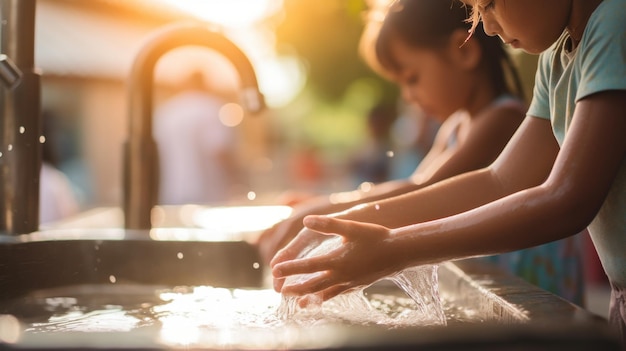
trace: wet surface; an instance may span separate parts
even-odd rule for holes
[[[244,239],[215,241],[208,228],[165,228],[149,231],[127,231],[116,229],[80,229],[93,225],[93,220],[75,222],[70,228],[50,230],[0,242],[0,344],[2,348],[26,350],[108,349],[141,350],[152,349],[247,349],[264,350],[287,349],[371,349],[390,350],[395,345],[420,346],[420,350],[466,350],[469,344],[480,350],[505,350],[510,346],[558,345],[563,349],[584,349],[590,345],[616,350],[615,337],[606,329],[606,320],[491,266],[469,260],[443,264],[438,269],[439,290],[447,325],[409,324],[402,316],[411,315],[414,301],[394,284],[378,284],[366,290],[365,294],[378,316],[385,315],[385,324],[373,314],[366,319],[345,313],[353,310],[352,305],[342,305],[343,310],[310,310],[289,321],[277,317],[276,311],[281,302],[280,296],[265,287],[266,268],[260,265],[259,253]],[[115,221],[96,215],[106,225],[118,226]]]
[[[402,296],[397,290],[392,295],[389,285],[364,294],[373,310],[356,309],[353,301],[341,300],[325,304],[325,308],[303,310],[287,319],[278,312],[283,301],[280,294],[268,289],[229,289],[206,286],[166,288],[167,287],[109,284],[105,285],[86,285],[36,291],[26,296],[2,303],[3,310],[16,318],[20,325],[20,338],[28,340],[88,333],[96,337],[120,333],[127,335],[147,333],[159,344],[174,347],[194,345],[210,345],[217,348],[227,345],[245,348],[281,348],[285,345],[293,345],[296,340],[307,340],[310,331],[317,330],[325,334],[332,330],[337,331],[339,327],[374,327],[380,330],[389,330],[410,327],[415,330],[436,328],[431,319],[415,320],[423,317],[417,311],[415,302],[407,296]],[[446,318],[453,324],[482,322],[473,316],[474,312],[447,301],[443,303]],[[308,345],[316,345],[310,339]]]
[[[291,325],[301,326],[339,323],[373,325],[384,325],[390,328],[403,326],[436,325],[421,312],[411,298],[389,285],[374,287],[363,294],[346,294],[347,298],[331,300],[321,307],[304,309],[290,316],[281,315],[280,310],[286,300],[271,289],[230,289],[205,286],[168,288],[164,287],[115,284],[103,285],[86,285],[36,291],[26,296],[3,302],[1,306],[5,313],[13,315],[21,321],[26,333],[64,332],[69,331],[100,332],[117,332],[149,327],[164,327],[173,321],[183,324],[188,328],[279,328]],[[456,305],[451,301],[443,300],[442,305],[447,321],[451,323],[481,323],[474,310]],[[360,304],[359,296],[367,300],[369,305]]]

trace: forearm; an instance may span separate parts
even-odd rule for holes
[[[340,218],[376,223],[391,228],[403,226],[449,216],[463,212],[501,198],[512,193],[540,185],[546,180],[558,152],[559,148],[551,132],[549,121],[533,118],[527,118],[497,159],[488,167],[449,178],[419,190],[393,198],[374,202],[360,207],[356,207],[339,214]],[[517,162],[506,162],[514,158]]]
[[[351,208],[357,205],[373,201],[376,201],[404,194],[419,189],[420,186],[408,180],[395,180],[368,186],[363,185],[359,189],[352,191],[335,193],[314,198],[297,207],[293,214],[301,216],[311,214],[327,214],[340,212]]]
[[[566,205],[567,198],[546,186],[539,186],[524,191],[515,193],[483,206],[442,219],[412,225],[394,230],[394,245],[398,251],[398,255],[405,258],[408,266],[417,264],[436,263],[444,261],[513,251],[557,240],[578,233],[588,224],[589,216],[575,216],[577,210],[575,205]]]
[[[352,208],[338,215],[339,218],[361,221],[379,224],[392,228],[404,226],[448,216],[462,212],[500,198],[514,191],[514,189],[505,189],[490,169],[484,169],[465,174],[434,184],[423,189],[395,197],[373,202]]]

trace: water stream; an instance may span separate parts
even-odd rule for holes
[[[310,295],[305,297],[309,302],[306,308],[299,307],[296,297],[284,297],[278,310],[278,314],[285,320],[303,320],[308,323],[312,320],[339,316],[343,319],[361,324],[378,324],[395,326],[434,325],[445,325],[446,321],[438,286],[437,264],[409,268],[384,279],[393,282],[413,300],[412,308],[405,309],[391,316],[387,313],[390,306],[372,302],[364,296],[364,289],[359,289],[342,294],[322,303],[320,296]],[[325,255],[336,249],[342,245],[343,238],[339,236],[329,236],[321,242],[304,249],[300,257],[304,258]],[[296,284],[314,277],[322,272],[298,275],[288,277],[285,282],[286,285]]]

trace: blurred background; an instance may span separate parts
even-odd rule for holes
[[[230,104],[231,121],[226,123],[235,135],[231,140],[238,185],[234,185],[235,196],[262,201],[286,189],[314,191],[342,190],[353,187],[352,160],[369,137],[366,116],[375,105],[396,105],[397,93],[395,87],[370,71],[358,56],[358,44],[368,4],[365,0],[320,1],[285,0],[235,0],[221,1],[187,0],[38,0],[36,26],[36,65],[42,72],[42,106],[48,127],[48,146],[56,150],[56,166],[69,177],[82,209],[121,204],[122,146],[126,139],[128,122],[126,81],[135,55],[152,31],[168,23],[178,21],[202,21],[222,32],[242,49],[252,61],[269,109],[259,116],[248,116]],[[193,72],[201,72],[209,89],[224,102],[236,103],[238,77],[228,62],[218,54],[207,49],[189,47],[171,51],[159,61],[155,75],[155,107],[170,98]],[[410,135],[404,127],[401,147],[410,147]]]
[[[220,123],[192,122],[194,112],[171,106],[162,108],[175,116],[155,118],[155,134],[163,161],[179,172],[178,176],[165,174],[165,180],[202,172],[208,189],[228,188],[220,197],[192,198],[194,202],[272,202],[285,190],[320,192],[351,190],[364,181],[376,182],[409,176],[428,148],[439,125],[401,103],[396,86],[376,75],[359,55],[359,42],[369,10],[390,0],[89,0],[37,0],[35,58],[42,75],[42,102],[46,139],[45,148],[53,151],[53,165],[68,177],[81,210],[103,206],[120,206],[122,193],[122,150],[129,123],[127,89],[129,73],[136,55],[155,30],[172,22],[197,21],[223,33],[244,51],[251,60],[269,108],[258,116],[246,114],[238,104],[238,76],[228,61],[216,52],[200,47],[186,47],[170,51],[158,61],[155,74],[154,110],[159,115],[163,105],[176,105],[171,101],[184,89],[202,90],[215,98],[210,117]],[[528,90],[532,87],[536,57],[516,55]],[[198,171],[190,166],[199,161],[188,160],[186,164],[180,159],[201,149],[195,160],[206,160],[206,168]],[[220,175],[207,167],[229,170]],[[185,182],[176,179],[174,187],[182,187]]]

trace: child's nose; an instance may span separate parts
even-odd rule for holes
[[[501,28],[496,20],[493,19],[488,16],[487,17],[483,17],[483,26],[485,33],[489,36],[495,36],[501,34]]]

